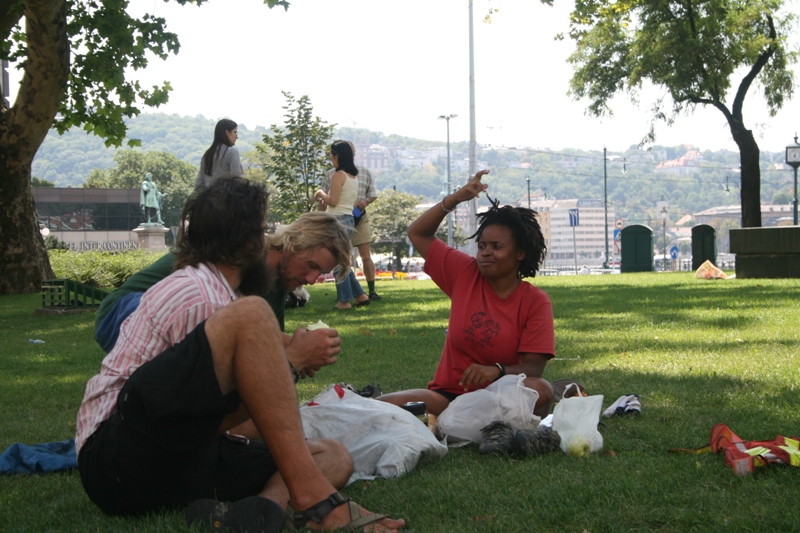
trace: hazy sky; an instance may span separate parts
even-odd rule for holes
[[[168,28],[178,34],[182,45],[180,53],[164,62],[156,60],[138,77],[148,84],[169,80],[174,88],[169,104],[154,111],[218,119],[226,116],[250,128],[282,123],[283,90],[310,97],[316,115],[331,123],[432,140],[446,140],[446,124],[436,118],[443,114],[458,114],[450,123],[450,141],[469,141],[469,1],[461,0],[292,0],[290,10],[270,9],[259,0],[212,0],[200,7],[159,0],[131,0],[132,13],[148,11],[167,18]],[[557,150],[567,148],[623,150],[639,142],[647,130],[650,98],[644,97],[639,109],[620,97],[613,106],[615,118],[600,120],[584,116],[585,102],[576,102],[566,95],[571,71],[566,59],[575,47],[571,41],[554,42],[554,34],[568,30],[569,0],[557,0],[554,9],[536,0],[477,0],[473,6],[477,137],[478,143]],[[670,145],[689,143],[703,149],[736,149],[721,112],[709,108],[681,118],[673,127],[657,126],[657,144]],[[800,128],[800,95],[775,118],[769,118],[762,100],[751,90],[745,105],[745,121],[756,133],[761,150],[781,152]],[[490,25],[481,21],[490,7],[499,8]]]

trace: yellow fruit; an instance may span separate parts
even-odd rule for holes
[[[567,454],[571,456],[578,457],[582,457],[587,455],[591,453],[591,448],[590,444],[588,440],[581,439],[581,440],[572,443],[568,446],[567,450]]]

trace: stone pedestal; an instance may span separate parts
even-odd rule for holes
[[[730,251],[736,254],[736,278],[800,278],[800,226],[781,226],[778,227],[730,229]]]
[[[139,248],[143,250],[162,251],[166,249],[165,236],[170,230],[162,225],[156,224],[142,223],[132,231],[138,235]]]

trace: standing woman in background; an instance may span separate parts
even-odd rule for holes
[[[209,186],[218,178],[239,177],[244,177],[238,150],[234,146],[238,137],[238,124],[230,119],[222,119],[215,125],[214,140],[211,146],[203,155],[195,185],[195,189],[205,186]]]
[[[313,201],[322,200],[318,210],[326,211],[334,215],[347,230],[349,236],[352,237],[355,228],[353,211],[358,195],[358,170],[354,162],[354,151],[348,142],[340,140],[334,142],[331,147],[331,161],[336,171],[331,177],[330,191],[316,190]],[[353,300],[356,307],[367,305],[371,302],[352,271],[341,282],[337,282],[337,303],[334,309],[350,309]]]

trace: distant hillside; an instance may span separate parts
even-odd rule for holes
[[[33,161],[32,176],[55,183],[59,187],[80,187],[95,168],[106,169],[114,165],[114,155],[118,149],[105,147],[103,139],[79,129],[73,129],[61,136],[52,129],[48,135]],[[134,150],[168,152],[189,163],[199,165],[200,157],[213,141],[213,133],[217,120],[211,120],[201,116],[191,117],[160,114],[143,114],[127,121],[129,138],[142,140],[142,146]],[[237,146],[242,154],[253,149],[254,143],[260,141],[266,129],[248,130],[245,124],[239,124],[239,138]],[[131,149],[124,145],[119,150]]]
[[[607,169],[608,199],[611,212],[631,223],[660,224],[655,203],[662,200],[669,202],[669,219],[673,222],[685,215],[713,207],[739,204],[739,155],[733,152],[692,151],[692,147],[655,147],[644,151],[633,146],[622,153],[608,154]],[[481,147],[478,153],[478,168],[491,168],[491,173],[485,180],[489,185],[489,194],[503,203],[526,205],[529,185],[531,194],[556,198],[604,198],[602,151],[565,150],[560,152],[523,148]],[[381,152],[388,165],[372,171],[379,189],[393,188],[432,201],[445,195],[447,164],[443,142],[423,140],[351,128],[340,128],[334,132],[334,137],[353,140],[360,149]],[[58,187],[80,187],[94,168],[105,169],[114,165],[115,148],[106,148],[101,139],[77,129],[60,136],[51,131],[33,162],[33,176],[55,183]],[[159,114],[144,114],[128,121],[129,137],[142,140],[142,147],[135,150],[168,152],[193,165],[198,165],[202,154],[212,142],[216,121],[200,116],[193,117]],[[762,152],[762,203],[788,203],[792,194],[792,174],[781,167],[784,154]],[[451,143],[451,186],[456,187],[468,179],[468,143]],[[237,147],[244,156],[268,131],[260,127],[253,131],[240,123]]]

